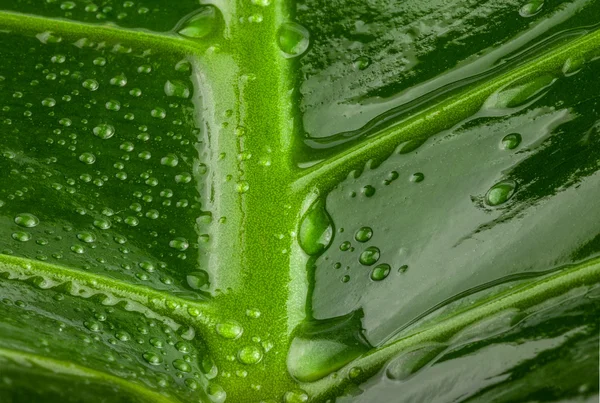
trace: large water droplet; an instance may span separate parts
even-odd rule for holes
[[[524,80],[519,80],[505,87],[491,95],[485,103],[485,107],[492,109],[514,108],[523,105],[537,97],[549,88],[556,80],[552,75],[547,74],[543,74],[534,77],[530,77]]]
[[[322,378],[342,367],[370,349],[370,345],[363,336],[362,321],[363,312],[359,310],[344,316],[321,321],[315,321],[304,323],[297,328],[288,352],[287,365],[289,373],[296,379],[302,382],[312,382]]]
[[[502,148],[506,150],[511,150],[516,148],[521,143],[522,139],[522,138],[521,134],[517,133],[513,133],[506,135],[502,140]]]
[[[445,345],[436,343],[432,344],[419,347],[411,351],[404,352],[389,363],[386,369],[386,374],[388,378],[396,380],[404,380],[424,366],[446,349]]]
[[[145,361],[152,365],[160,365],[163,361],[162,357],[160,355],[153,352],[146,352],[142,355]]]
[[[301,248],[309,255],[318,255],[328,248],[333,239],[334,229],[332,220],[325,208],[325,202],[321,199],[317,199],[310,207],[302,219],[300,225],[298,239]]]
[[[374,264],[379,260],[380,256],[380,251],[377,247],[373,246],[366,248],[361,254],[359,258],[359,262],[363,265],[368,266],[370,266]]]
[[[243,333],[243,329],[237,322],[231,321],[221,323],[217,324],[215,329],[218,334],[224,338],[229,339],[236,339],[240,337]]]
[[[303,26],[294,22],[289,22],[282,24],[278,32],[278,44],[284,55],[286,57],[290,58],[302,55],[309,48],[309,39],[310,35],[308,30]]]
[[[35,215],[28,213],[21,213],[16,216],[14,220],[16,224],[22,227],[29,228],[30,228],[34,227],[38,225],[40,221],[39,220]]]
[[[175,359],[172,364],[174,368],[182,372],[191,372],[192,369],[190,364],[181,359]]]
[[[185,21],[181,22],[176,29],[178,33],[182,36],[193,39],[200,39],[209,35],[215,31],[219,24],[219,12],[217,8],[213,6],[208,5],[203,7],[200,11],[185,19]]]
[[[168,243],[170,247],[180,251],[184,251],[188,249],[189,245],[189,243],[187,239],[183,238],[175,238]]]
[[[166,95],[185,99],[189,98],[190,94],[190,90],[186,84],[182,81],[178,80],[169,80],[165,83],[164,90]]]
[[[531,17],[535,15],[541,11],[544,4],[544,0],[532,0],[527,3],[520,8],[519,13],[522,17]]]
[[[189,273],[186,277],[187,283],[192,289],[197,290],[206,289],[209,284],[209,277],[208,272],[201,270],[195,272]]]
[[[93,128],[93,134],[102,139],[108,139],[110,138],[114,135],[115,131],[115,127],[109,124],[101,124]]]
[[[516,187],[516,183],[511,180],[507,180],[498,183],[491,187],[487,193],[485,198],[486,202],[489,206],[496,206],[504,203],[510,199],[513,195],[515,191]]]
[[[384,263],[377,266],[373,269],[370,276],[373,281],[380,281],[386,279],[389,274],[391,270],[391,268],[389,264]]]
[[[366,242],[370,240],[373,234],[373,230],[369,227],[362,227],[357,231],[355,235],[355,239],[359,242]]]
[[[249,345],[251,346],[246,346],[239,350],[238,355],[238,360],[243,364],[250,365],[258,363],[262,359],[263,355],[262,351],[259,347],[254,345]]]

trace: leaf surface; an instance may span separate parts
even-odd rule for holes
[[[0,398],[10,401],[90,401],[313,402],[582,400],[598,398],[598,281],[600,276],[597,196],[600,33],[597,29],[598,2],[587,0],[553,1],[317,1],[278,2],[266,0],[170,3],[158,0],[116,2],[0,0],[0,298]]]

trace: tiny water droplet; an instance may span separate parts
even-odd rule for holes
[[[278,44],[285,57],[290,58],[302,55],[308,48],[310,43],[309,39],[310,35],[308,30],[303,26],[294,22],[286,22],[281,25],[278,32]]]
[[[40,221],[39,220],[35,215],[28,213],[23,213],[19,214],[15,217],[14,222],[21,227],[30,228],[34,227],[38,225]]]
[[[504,203],[510,199],[513,195],[515,191],[516,187],[516,183],[511,180],[507,180],[498,183],[491,187],[487,193],[485,198],[486,202],[489,206],[496,206]]]
[[[514,149],[519,146],[522,140],[522,138],[521,134],[517,133],[513,133],[506,135],[502,140],[501,145],[502,149],[506,150],[510,150]]]

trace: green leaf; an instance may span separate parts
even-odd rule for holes
[[[597,25],[600,3],[591,0],[495,1],[229,0],[200,4],[194,0],[75,1],[0,0],[0,401],[256,402],[491,401],[591,401],[598,397],[598,285],[600,281],[598,210],[600,32]]]

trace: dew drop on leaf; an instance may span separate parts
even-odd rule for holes
[[[366,248],[361,254],[359,258],[359,262],[363,265],[368,266],[370,266],[374,264],[379,260],[380,256],[380,251],[377,247],[373,246]]]
[[[263,354],[260,348],[254,345],[249,345],[251,346],[246,346],[240,349],[238,353],[238,359],[242,364],[251,365],[256,364],[262,360]]]
[[[522,138],[521,134],[517,133],[510,133],[505,136],[502,140],[501,145],[502,149],[506,150],[510,150],[514,149],[519,146],[522,140]]]
[[[308,30],[303,26],[294,22],[286,22],[281,25],[278,32],[278,45],[285,57],[290,58],[299,56],[306,52],[309,46],[309,39],[310,35]]]
[[[215,31],[219,24],[219,12],[217,8],[213,6],[208,5],[203,7],[200,11],[187,18],[182,22],[181,22],[176,30],[178,34],[184,37],[192,39],[200,39],[209,35]]]
[[[21,213],[16,216],[14,220],[16,224],[22,227],[29,228],[30,228],[34,227],[38,225],[40,221],[39,220],[35,215],[28,213]]]
[[[334,228],[332,220],[325,208],[325,202],[321,199],[317,199],[309,208],[301,221],[299,229],[298,240],[301,247],[307,254],[313,256],[323,252],[329,247],[333,239]]]
[[[490,206],[496,206],[504,203],[510,199],[513,195],[515,191],[516,187],[516,183],[511,180],[507,180],[498,183],[491,187],[487,193],[485,197],[486,204]]]
[[[217,324],[215,328],[217,333],[222,337],[228,339],[236,339],[240,337],[243,332],[243,328],[236,322],[232,321],[228,321]]]

